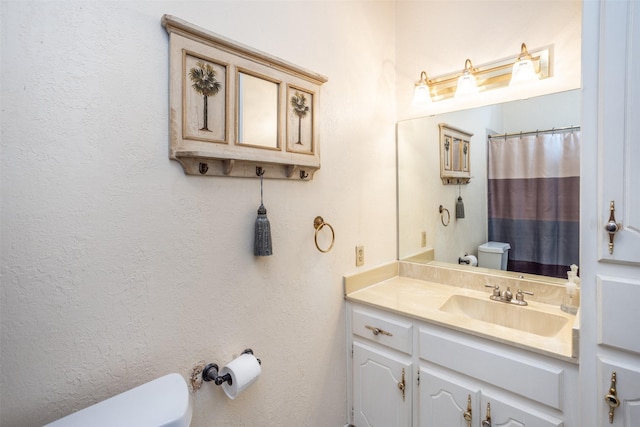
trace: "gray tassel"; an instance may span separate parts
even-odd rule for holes
[[[269,221],[267,217],[267,211],[263,204],[263,171],[260,175],[261,195],[261,204],[257,212],[258,214],[255,224],[254,256],[268,256],[272,255],[272,244]]]
[[[456,219],[462,219],[465,217],[463,199],[462,201],[461,194],[461,189],[459,185],[459,196],[457,200],[456,207]]]
[[[456,217],[457,219],[461,219],[465,218],[464,205],[461,196],[459,196],[456,205]]]

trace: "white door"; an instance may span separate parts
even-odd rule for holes
[[[476,427],[480,425],[479,397],[480,393],[478,386],[470,383],[457,380],[436,372],[427,367],[420,367],[419,403],[419,427]]]
[[[357,342],[353,342],[353,362],[354,424],[358,427],[410,427],[411,423],[412,401],[412,376],[411,361],[406,357]]]
[[[604,261],[629,262],[637,264],[640,260],[640,162],[640,93],[640,3],[632,0],[609,0],[602,3],[600,17],[601,22],[600,55],[599,65],[601,76],[599,82],[600,110],[598,119],[599,127],[598,131],[601,166],[600,171],[601,192],[599,199],[600,218],[607,222],[613,211],[612,226],[617,225],[618,230],[610,241],[608,232],[601,232],[598,236],[598,246],[600,259]],[[590,50],[596,46],[589,46]]]
[[[580,427],[640,426],[640,413],[637,409],[640,365],[640,254],[640,80],[640,3],[636,0],[614,0],[598,1],[588,0],[583,2],[582,60],[583,70],[583,97],[581,183],[581,284],[580,371]],[[609,419],[609,392],[612,371],[616,371],[619,407],[615,408],[612,424]],[[610,248],[609,234],[605,228],[609,222],[611,202],[614,208],[611,230],[617,229]]]

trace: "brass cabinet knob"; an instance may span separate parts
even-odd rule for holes
[[[405,391],[406,387],[405,380],[405,370],[403,367],[402,372],[402,376],[401,383],[400,381],[397,385],[399,390],[401,390],[402,394],[403,401],[405,401]]]
[[[484,427],[491,427],[492,425],[491,420],[491,416],[490,403],[487,403],[486,417],[485,420],[482,421],[481,426]]]
[[[382,334],[388,336],[393,336],[393,334],[389,332],[379,328],[373,326],[367,325],[365,325],[366,328],[372,331],[373,334],[377,336],[377,335]]]
[[[472,416],[471,397],[472,396],[468,395],[467,410],[463,413],[463,417],[467,422],[467,427],[471,427]]]

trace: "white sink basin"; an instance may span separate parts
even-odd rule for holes
[[[480,299],[463,295],[453,295],[440,307],[441,311],[465,316],[477,320],[545,337],[555,336],[568,322],[567,318],[557,315],[536,310],[528,306],[518,306],[514,304],[492,301],[488,299]]]

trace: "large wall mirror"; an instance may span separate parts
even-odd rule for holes
[[[454,264],[458,264],[458,258],[466,254],[478,256],[478,247],[488,241],[487,165],[488,145],[488,135],[553,129],[580,125],[581,90],[573,90],[533,98],[401,121],[397,125],[397,144],[398,162],[397,166],[398,198],[398,259],[420,259],[420,254],[433,247],[435,261]],[[467,185],[443,185],[440,178],[439,123],[446,123],[472,133],[470,162],[471,180]],[[464,219],[456,219],[454,214],[458,197],[463,199],[465,214]],[[440,204],[451,212],[451,220],[447,227],[441,222]]]

